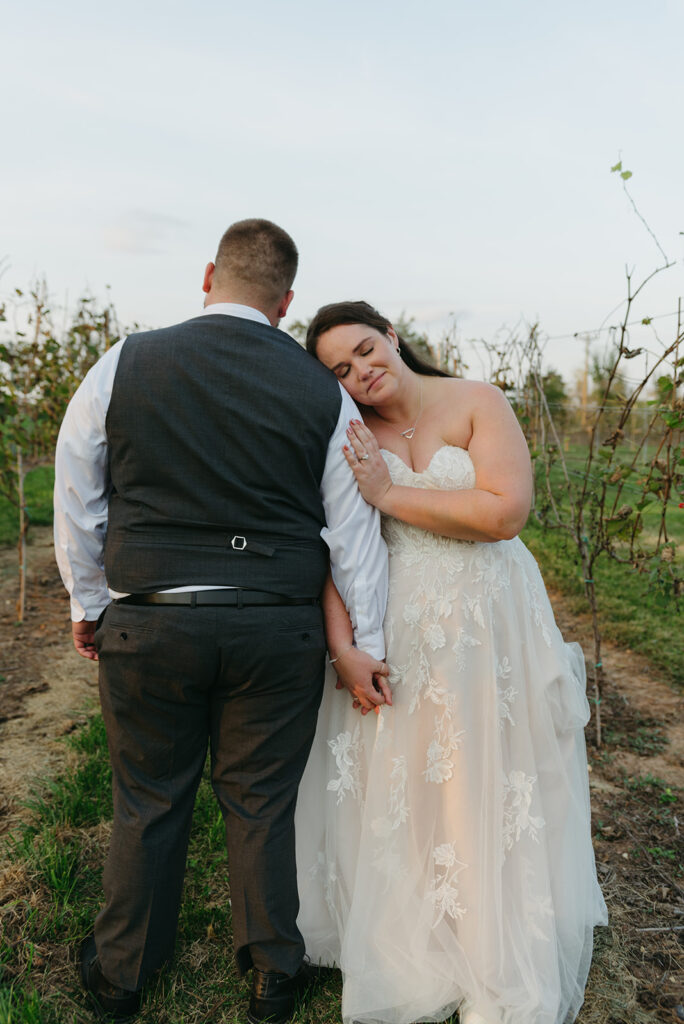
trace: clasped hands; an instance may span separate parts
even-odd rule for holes
[[[388,682],[389,668],[385,663],[376,659],[369,654],[352,646],[339,655],[333,666],[338,677],[336,689],[346,688],[353,697],[353,707],[361,709],[362,716],[371,711],[378,713],[382,705],[392,706],[392,693]]]

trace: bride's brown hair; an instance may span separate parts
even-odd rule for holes
[[[386,336],[393,325],[366,301],[346,301],[326,305],[320,308],[310,323],[306,334],[306,348],[309,353],[316,357],[318,341],[321,335],[336,326],[358,324],[373,328]],[[449,373],[434,366],[420,358],[407,343],[398,335],[400,357],[408,368],[418,374],[428,376],[451,377]]]

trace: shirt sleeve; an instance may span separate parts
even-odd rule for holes
[[[105,421],[123,340],[111,348],[88,373],[69,403],[58,437],[55,460],[54,519],[55,555],[62,579],[71,597],[71,616],[73,621],[96,620],[110,601],[104,570],[104,546],[107,529],[108,501],[110,485]]]
[[[382,626],[387,603],[388,587],[387,549],[380,533],[380,516],[378,511],[364,500],[342,450],[347,441],[346,429],[351,418],[361,418],[355,403],[341,386],[342,402],[338,423],[329,443],[321,490],[327,525],[320,533],[329,548],[332,578],[350,614],[356,646],[381,660],[386,656]]]

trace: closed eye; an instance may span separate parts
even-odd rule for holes
[[[333,371],[339,379],[343,379],[348,375],[350,368],[350,364],[339,363],[333,369]],[[367,347],[360,349],[355,353],[362,357],[365,357],[371,354],[374,350],[374,344],[368,344]]]

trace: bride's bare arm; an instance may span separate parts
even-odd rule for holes
[[[387,682],[388,669],[385,664],[353,646],[353,631],[349,615],[329,572],[322,595],[322,605],[328,651],[338,678],[338,688],[345,687],[352,695],[364,714],[371,710],[377,710],[381,704],[392,704],[391,690]]]
[[[525,524],[530,508],[532,493],[532,475],[527,445],[511,407],[499,389],[486,385],[475,385],[471,392],[475,394],[472,417],[472,435],[468,448],[476,473],[475,488],[449,491],[408,487],[393,484],[373,433],[361,423],[354,421],[350,450],[347,456],[365,499],[386,514],[435,533],[464,540],[491,542],[515,537]],[[368,459],[359,462],[353,449],[368,453]]]

